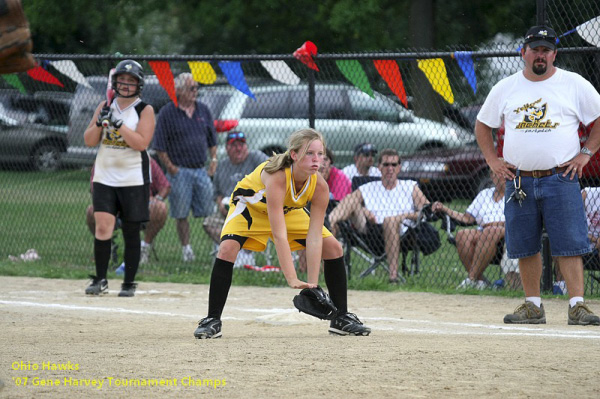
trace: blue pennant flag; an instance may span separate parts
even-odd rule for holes
[[[472,52],[468,51],[457,51],[453,54],[463,72],[468,82],[471,86],[475,94],[477,90],[477,81],[472,58]]]
[[[247,84],[240,62],[219,62],[218,64],[230,84],[237,89],[248,96],[256,100],[255,96],[251,91]]]

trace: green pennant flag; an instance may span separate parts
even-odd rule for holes
[[[6,74],[1,76],[5,79],[5,81],[17,89],[23,94],[27,94],[27,92],[22,83],[16,74]]]
[[[360,63],[356,60],[339,60],[335,63],[344,76],[354,85],[362,91],[369,95],[369,96],[374,97],[374,94],[369,82],[368,78]]]

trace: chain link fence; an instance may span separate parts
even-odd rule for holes
[[[378,165],[378,156],[363,144],[369,144],[380,154],[385,149],[395,149],[401,156],[400,181],[414,180],[430,202],[439,201],[458,213],[464,213],[478,193],[493,186],[485,161],[475,142],[473,130],[478,110],[494,83],[522,68],[519,52],[520,38],[502,40],[478,49],[457,48],[442,52],[410,50],[396,53],[327,54],[314,57],[318,72],[291,56],[267,56],[173,57],[143,56],[134,58],[143,64],[146,75],[142,98],[158,112],[174,98],[170,77],[190,71],[200,83],[198,99],[210,108],[217,132],[219,165],[227,164],[227,136],[243,131],[249,151],[269,154],[285,151],[287,137],[295,130],[311,126],[322,132],[332,153],[332,166],[341,169],[357,162]],[[108,72],[121,58],[102,56],[37,55],[42,72],[11,75],[0,81],[0,181],[0,260],[3,264],[33,248],[50,269],[93,271],[93,236],[86,225],[86,212],[90,203],[90,173],[97,149],[84,146],[83,133],[99,103],[104,100]],[[472,264],[477,256],[486,257],[481,287],[515,289],[518,285],[518,273],[504,255],[502,240],[490,239],[488,250],[456,248],[472,226],[460,226],[451,231],[445,217],[422,214],[438,236],[440,244],[417,249],[405,237],[399,255],[401,280],[420,288],[455,288],[468,276],[464,264]],[[209,276],[216,246],[202,219],[191,218],[191,243],[196,260],[185,263],[174,220],[170,217],[154,239],[148,262],[139,267],[141,274],[167,276],[172,275]],[[356,226],[340,230],[339,238],[344,242],[352,286],[365,289],[389,279],[386,249],[381,239],[361,244]],[[585,43],[575,32],[561,38],[557,66],[579,73],[600,89],[598,48]],[[261,273],[279,265],[273,247],[263,252],[239,258],[240,268],[234,276],[239,282],[259,278],[273,284],[286,284],[281,273]],[[586,4],[577,16],[564,2],[549,2],[548,13],[559,35],[599,14],[598,4]],[[586,294],[598,294],[597,253],[586,271]],[[600,168],[596,155],[584,173],[583,186],[597,187]],[[113,242],[112,269],[122,262],[123,241],[117,229]],[[241,177],[237,169],[220,172],[232,183]],[[347,193],[334,193],[331,208],[341,200]],[[593,221],[599,204],[587,202]],[[347,191],[356,190],[363,181],[356,177]],[[300,274],[304,268],[301,254],[295,261]],[[412,207],[410,195],[396,200]],[[228,186],[227,181],[213,181],[215,188]],[[583,144],[590,129],[580,128]],[[495,136],[501,152],[502,131]],[[214,213],[220,212],[215,200]],[[151,145],[151,155],[158,159]]]

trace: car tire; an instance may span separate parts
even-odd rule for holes
[[[43,143],[35,148],[32,152],[30,157],[31,159],[31,166],[34,170],[44,172],[52,172],[57,170],[59,166],[62,150],[58,145],[50,143]]]

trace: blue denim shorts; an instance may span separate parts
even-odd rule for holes
[[[509,258],[523,258],[537,254],[541,249],[541,241],[542,229],[544,225],[549,238],[552,256],[576,256],[590,252],[587,234],[587,222],[578,178],[570,180],[569,176],[563,177],[560,173],[549,176],[540,178],[528,177],[521,177],[521,188],[527,195],[521,206],[514,198],[506,203],[515,189],[512,179],[506,182],[505,205],[507,251]]]
[[[171,191],[169,195],[170,215],[176,219],[185,219],[189,214],[191,209],[194,217],[205,217],[213,213],[215,205],[213,198],[213,184],[205,169],[201,168],[195,169],[179,167],[178,173],[174,175],[167,174],[167,178],[171,185]]]

